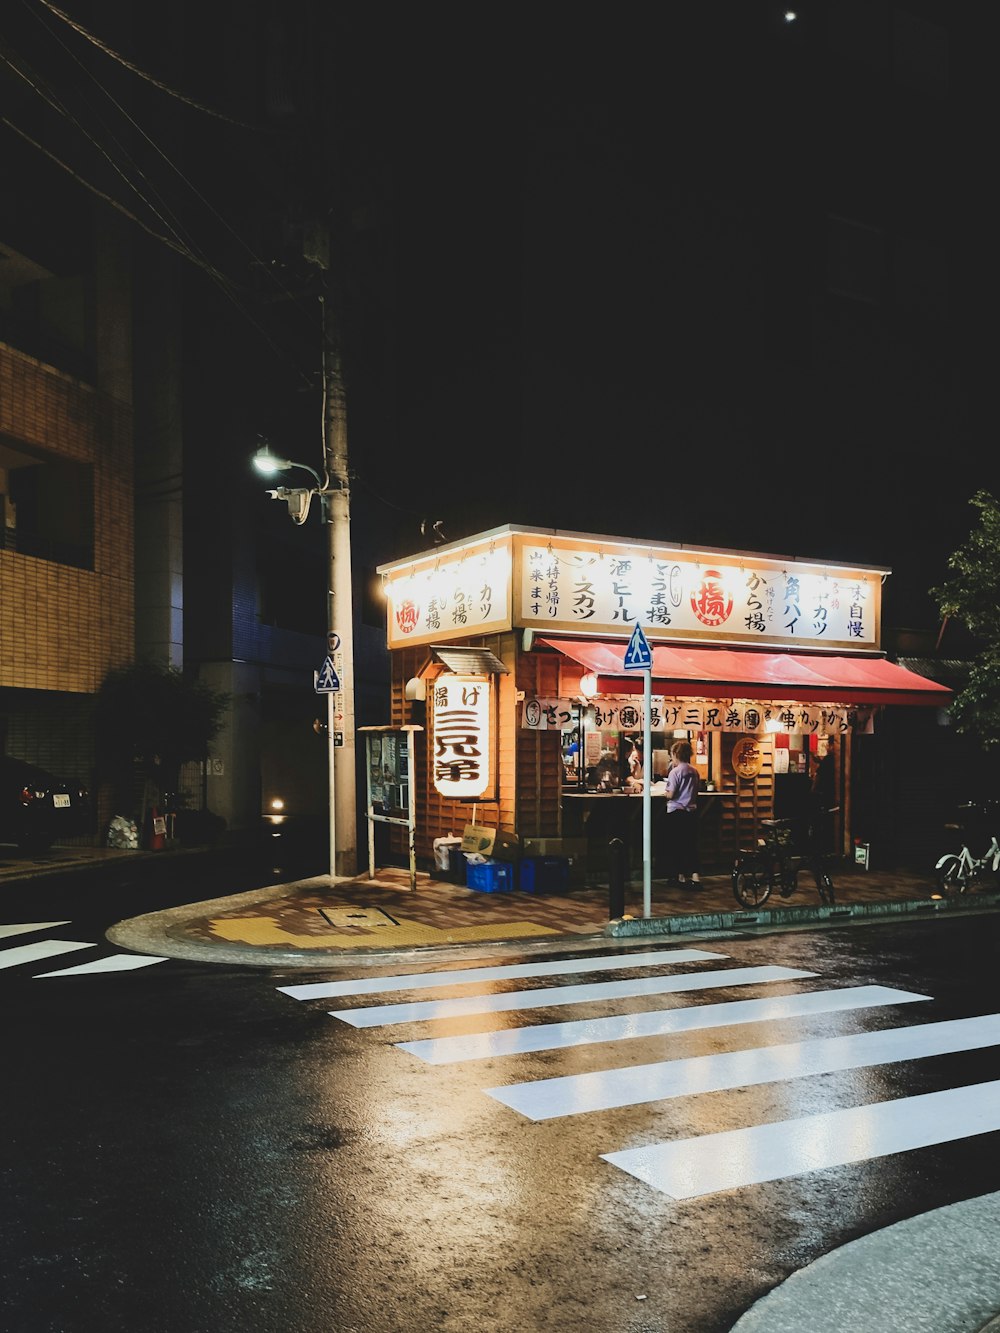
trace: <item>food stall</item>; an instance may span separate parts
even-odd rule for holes
[[[503,831],[507,848],[568,855],[580,873],[603,874],[610,838],[621,837],[635,860],[641,826],[642,768],[635,751],[647,728],[641,674],[624,668],[624,653],[634,627],[640,624],[652,650],[649,729],[654,863],[657,872],[663,789],[670,746],[679,736],[690,740],[701,779],[699,820],[704,870],[724,871],[762,819],[799,813],[823,759],[838,807],[830,835],[841,852],[851,846],[851,740],[860,731],[872,731],[884,707],[944,707],[952,695],[946,687],[888,661],[880,648],[882,587],[890,569],[507,525],[380,566],[387,603],[388,646],[392,655],[392,726],[416,724],[416,854],[429,864],[435,839],[456,836],[469,822]]]

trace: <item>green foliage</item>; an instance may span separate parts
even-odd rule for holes
[[[230,697],[188,678],[177,669],[141,662],[109,673],[98,692],[96,712],[97,736],[100,758],[107,764],[138,762],[151,771],[158,767],[170,789],[175,788],[180,766],[186,761],[205,758],[210,743],[219,730]]]
[[[989,751],[1000,748],[1000,559],[1000,505],[990,492],[979,490],[969,502],[979,511],[979,521],[964,544],[949,557],[947,564],[950,576],[943,585],[931,589],[930,594],[938,603],[942,616],[962,623],[983,646],[971,666],[968,681],[954,699],[950,710],[957,730],[977,737],[984,750]]]

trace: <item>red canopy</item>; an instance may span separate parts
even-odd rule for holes
[[[879,657],[777,652],[737,647],[700,647],[653,644],[652,690],[659,695],[728,697],[856,704],[892,704],[942,707],[950,701],[953,692],[946,687]],[[602,641],[566,638],[544,638],[535,641],[555,649],[598,678],[598,694],[642,693],[642,672],[623,669],[626,641]]]

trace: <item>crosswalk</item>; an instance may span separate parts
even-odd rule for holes
[[[71,940],[54,937],[48,933],[73,925],[69,920],[0,924],[0,970],[30,968],[61,956],[84,950],[97,950],[104,947],[94,941]],[[36,978],[51,978],[79,975],[132,971],[166,961],[163,957],[139,955],[116,952],[97,957],[75,965],[46,971],[29,973]],[[43,936],[25,943],[7,943],[29,935]]]
[[[329,1017],[356,1029],[392,1029],[395,1049],[428,1065],[461,1065],[490,1060],[507,1061],[512,1079],[497,1084],[497,1064],[483,1081],[481,1094],[531,1122],[560,1120],[571,1127],[574,1117],[795,1081],[820,1075],[870,1070],[1000,1046],[1000,1013],[934,1022],[914,1009],[934,997],[885,985],[825,985],[817,972],[781,966],[740,966],[726,954],[698,949],[665,948],[636,954],[596,954],[577,959],[435,971],[279,986],[278,991],[300,1002],[337,1001]],[[1000,1129],[1000,1082],[984,1082],[663,1141],[610,1145],[598,1158],[673,1199],[690,1199],[967,1138]],[[829,1022],[880,1011],[894,1020],[912,1011],[919,1021],[775,1043],[761,1025],[825,1017]],[[547,1064],[582,1047],[593,1047],[594,1068],[519,1079],[517,1058],[547,1052]],[[727,1028],[745,1045],[698,1055],[670,1053],[670,1041]],[[588,1017],[560,1016],[558,1010],[590,1005]],[[413,1036],[406,1031],[411,1024],[431,1025],[431,1035]],[[655,1037],[658,1059],[649,1061],[643,1042]],[[614,1013],[622,1000],[645,1007]],[[498,1028],[496,1014],[509,1015],[510,1026]],[[395,998],[435,990],[424,998]],[[750,998],[730,993],[750,987]]]

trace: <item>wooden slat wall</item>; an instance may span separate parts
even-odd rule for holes
[[[730,864],[741,846],[753,846],[761,819],[774,817],[774,755],[773,744],[769,736],[758,737],[764,761],[761,771],[754,780],[738,779],[733,770],[732,753],[736,742],[741,739],[739,733],[722,733],[722,749],[721,790],[734,794],[735,799],[728,798],[723,800],[719,841],[719,856],[724,863]]]
[[[428,731],[417,734],[415,744],[416,793],[410,795],[417,802],[415,847],[418,863],[431,864],[433,857],[433,844],[436,837],[461,836],[466,824],[471,822],[516,833],[516,729],[517,711],[515,675],[517,666],[517,641],[513,632],[464,640],[463,646],[487,648],[508,667],[508,674],[493,678],[498,695],[497,726],[498,799],[474,803],[445,798],[435,788],[432,779],[433,736]],[[431,713],[430,707],[417,708],[403,697],[407,680],[425,670],[427,700],[432,696],[433,678],[443,669],[437,664],[427,667],[429,652],[425,647],[393,651],[392,659],[391,714],[393,726],[417,721],[429,729]],[[389,842],[394,856],[406,855],[405,831],[393,829]]]
[[[513,723],[517,754],[517,793],[516,830],[521,837],[558,837],[562,835],[562,804],[561,799],[563,776],[560,733],[556,731],[533,731],[520,728],[519,706],[515,704]],[[517,689],[529,697],[557,697],[559,693],[559,658],[555,655],[519,651],[517,659]]]

